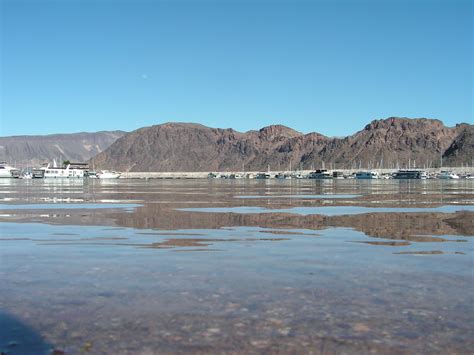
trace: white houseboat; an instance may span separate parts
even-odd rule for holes
[[[43,170],[43,177],[46,178],[84,178],[85,169],[71,168],[71,164],[68,164],[64,167],[54,167],[56,166],[51,167],[49,163],[43,165],[39,170]]]

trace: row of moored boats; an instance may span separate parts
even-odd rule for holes
[[[454,180],[463,178],[468,179],[474,179],[474,176],[469,174],[463,175],[456,174],[455,172],[447,170],[441,170],[438,174],[429,175],[425,170],[409,169],[403,169],[390,174],[380,174],[379,172],[371,170],[369,171],[360,171],[350,174],[345,174],[341,171],[334,171],[323,169],[319,169],[309,173],[295,172],[282,172],[278,173],[262,172],[256,174],[250,173],[209,173],[207,178],[238,179],[246,178],[249,179],[269,179],[273,178],[278,179],[317,179],[321,180],[328,179],[358,179],[362,180],[371,179],[440,179],[447,179]]]
[[[278,173],[262,172],[254,174],[252,173],[209,173],[207,178],[240,179],[244,178],[251,179],[268,179],[272,178],[281,179],[447,179],[454,180],[463,178],[473,180],[474,176],[469,174],[463,175],[459,175],[452,171],[446,170],[441,170],[438,174],[429,175],[425,170],[409,169],[403,169],[391,174],[380,174],[376,171],[360,171],[347,175],[340,171],[334,171],[323,169],[319,169],[306,174],[297,171],[293,172],[282,172]],[[5,162],[0,162],[0,178],[21,178],[25,179],[44,178],[80,178],[103,179],[117,179],[122,175],[119,172],[103,170],[98,172],[90,171],[88,165],[83,163],[69,163],[59,167],[55,162],[51,166],[48,162],[39,168],[29,169],[22,171],[9,165]]]
[[[22,179],[65,178],[78,179],[82,178],[103,179],[116,179],[120,177],[121,173],[113,171],[108,171],[104,170],[97,172],[88,170],[88,164],[78,163],[71,163],[65,164],[61,167],[54,163],[51,166],[48,162],[39,168],[27,169],[23,171],[12,166],[5,162],[0,162],[0,178],[18,178]]]

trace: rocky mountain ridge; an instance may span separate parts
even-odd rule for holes
[[[440,120],[422,118],[414,119],[392,117],[385,119],[372,121],[361,130],[353,135],[341,138],[328,137],[317,133],[303,134],[283,125],[272,125],[256,131],[240,132],[230,129],[210,128],[199,124],[189,123],[168,123],[142,128],[124,135],[104,151],[96,155],[91,161],[99,168],[126,171],[252,171],[265,170],[270,166],[272,170],[309,169],[321,167],[352,168],[403,167],[416,165],[422,167],[436,167],[443,163],[453,165],[471,165],[474,150],[473,133],[474,125],[462,124],[447,128]]]

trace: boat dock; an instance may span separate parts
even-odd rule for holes
[[[235,176],[239,176],[239,178],[255,178],[257,175],[262,173],[262,171],[250,171],[242,172],[236,171],[210,172],[207,171],[203,172],[122,172],[120,179],[201,179],[208,178],[211,172],[215,178],[235,178]],[[427,172],[427,176],[434,176],[438,174],[443,170],[451,171],[462,176],[469,175],[474,175],[474,167],[460,167],[454,168],[445,167],[441,168],[421,169]],[[265,172],[272,180],[280,174],[284,173],[289,175],[294,174],[299,174],[302,176],[307,176],[315,170],[300,170],[296,171],[273,171]],[[332,171],[337,171],[341,173],[345,176],[350,176],[365,169],[338,169]],[[381,175],[391,175],[398,171],[398,169],[370,169]]]

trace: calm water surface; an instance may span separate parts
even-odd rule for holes
[[[470,353],[474,347],[474,181],[278,181],[160,180],[68,181],[10,180],[0,179],[0,350],[8,354],[49,354],[54,349],[68,354],[233,353],[423,353],[427,354]]]

